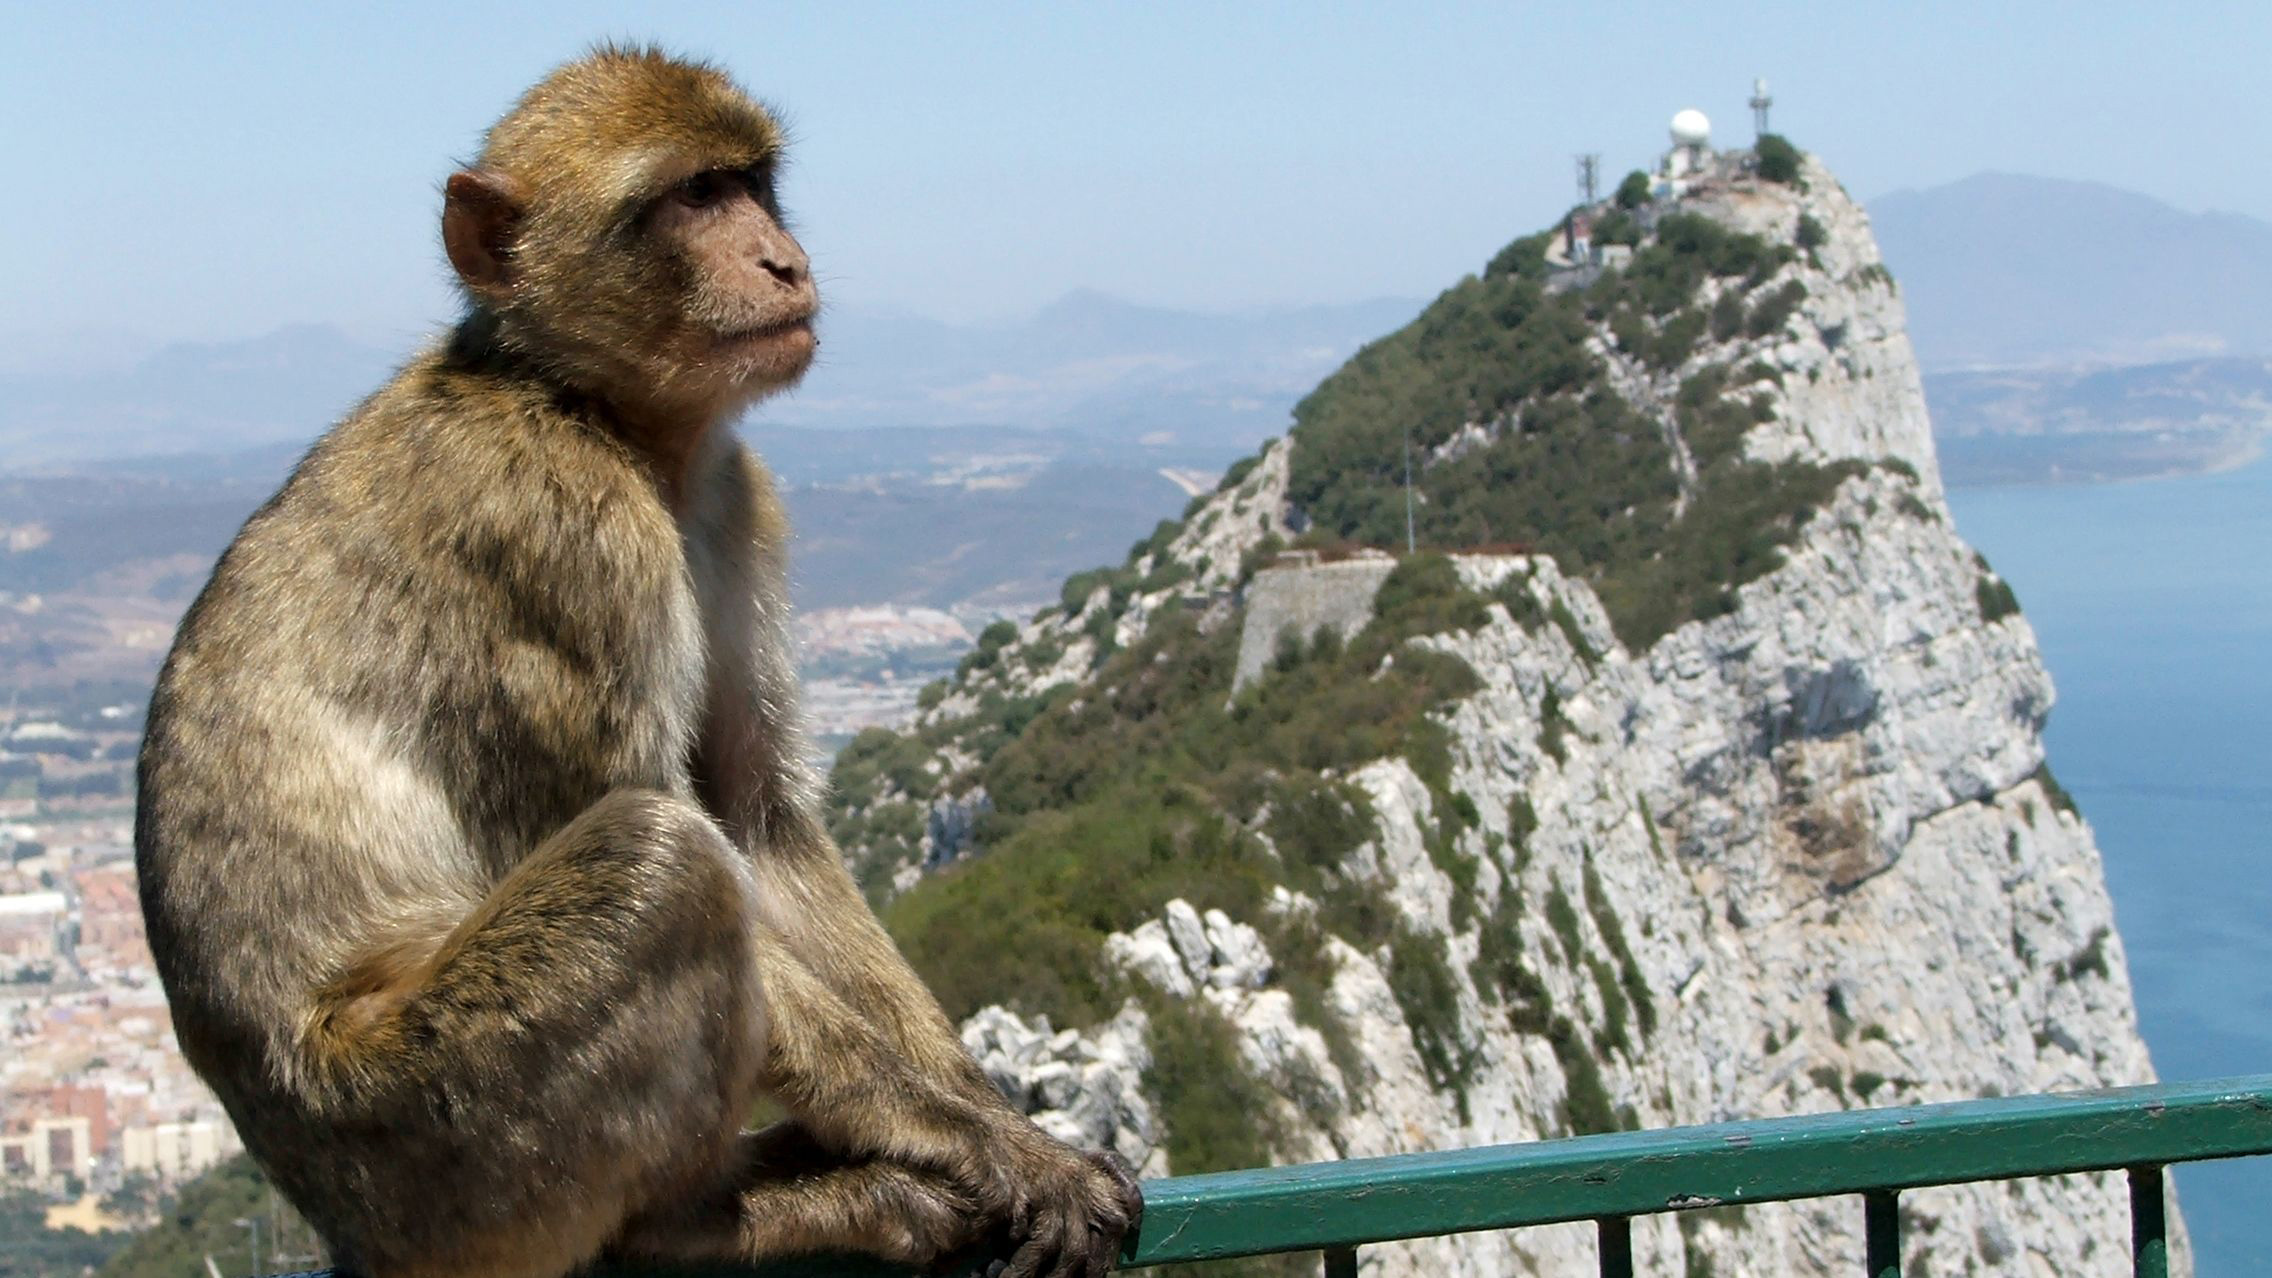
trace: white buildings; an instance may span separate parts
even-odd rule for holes
[[[70,920],[70,903],[62,892],[46,891],[0,895],[0,979],[42,969],[51,969],[63,952],[65,926]]]
[[[94,1171],[96,1159],[92,1121],[83,1116],[37,1118],[21,1131],[0,1133],[0,1179],[28,1179],[42,1181],[67,1175],[87,1179]]]
[[[127,1172],[145,1171],[168,1181],[177,1181],[212,1166],[237,1147],[234,1132],[215,1120],[195,1120],[126,1128],[122,1133],[122,1167]]]

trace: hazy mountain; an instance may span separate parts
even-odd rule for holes
[[[983,426],[1078,431],[1094,440],[1120,446],[1149,437],[1147,453],[1221,465],[1282,428],[1293,402],[1362,343],[1405,322],[1419,303],[1393,300],[1212,315],[1145,307],[1084,290],[1015,322],[960,326],[904,315],[844,310],[823,317],[821,360],[799,389],[760,410],[764,428]],[[411,352],[367,345],[327,326],[298,326],[238,342],[169,344],[123,369],[93,368],[63,352],[35,367],[22,360],[0,361],[0,470],[68,465],[100,458],[229,453],[268,444],[304,444],[371,390]]]
[[[405,355],[364,345],[329,326],[292,326],[252,339],[215,343],[181,343],[165,346],[122,369],[73,370],[66,360],[37,371],[0,372],[0,470],[104,458],[174,453],[226,453],[271,443],[308,441],[372,390]]]
[[[1929,371],[1975,365],[2157,361],[2209,355],[2272,355],[2272,225],[2240,214],[2189,214],[2147,196],[2097,183],[1985,172],[1927,190],[1893,192],[1870,203],[1869,211],[1887,263],[1901,286],[1918,360]]]
[[[1361,344],[1408,321],[1420,303],[1400,299],[1207,315],[1145,306],[1081,289],[1019,321],[956,327],[910,316],[850,311],[825,318],[820,362],[795,394],[767,409],[768,420],[800,426],[991,424],[1073,429],[1121,440],[1156,435],[1161,443],[1220,450],[1223,462],[1282,429],[1293,402]]]

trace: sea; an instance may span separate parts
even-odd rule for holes
[[[2205,1080],[2272,1071],[2272,460],[2221,473],[2096,485],[1971,488],[1950,492],[1959,531],[2015,589],[2058,690],[2046,737],[2051,764],[2096,832],[2128,957],[2142,1029],[2162,1080]],[[2272,1157],[2182,1166],[2174,1178],[2202,1278],[2272,1275]]]

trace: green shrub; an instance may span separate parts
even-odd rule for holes
[[[1836,1068],[1828,1065],[1810,1067],[1807,1073],[1808,1078],[1819,1088],[1829,1092],[1843,1104],[1846,1098],[1845,1081]]]
[[[1984,623],[1991,624],[2020,613],[2021,609],[2011,586],[1999,576],[1983,574],[1976,579],[1976,602]]]
[[[1559,762],[1567,762],[1567,738],[1571,726],[1562,713],[1559,693],[1550,686],[1543,694],[1540,710],[1540,730],[1538,740],[1541,748]]]
[[[1560,1115],[1565,1129],[1573,1136],[1620,1130],[1624,1126],[1609,1097],[1598,1062],[1588,1049],[1574,1024],[1565,1017],[1556,1016],[1548,1029],[1548,1039],[1566,1079],[1566,1092],[1560,1107]]]
[[[1600,654],[1587,639],[1582,629],[1567,605],[1560,597],[1556,597],[1547,611],[1549,620],[1564,634],[1565,638],[1582,661],[1589,666],[1599,664]]]
[[[1390,959],[1385,977],[1401,1010],[1432,1087],[1453,1093],[1463,1123],[1468,1120],[1466,1091],[1476,1064],[1474,1053],[1459,1041],[1458,987],[1445,956],[1444,941],[1440,936],[1410,932],[1400,927],[1390,946]]]
[[[2079,808],[2072,796],[2052,773],[2050,766],[2046,760],[2030,775],[2045,792],[2054,809],[2072,815],[2079,815]]]
[[[1134,791],[1061,810],[1010,814],[1009,834],[984,854],[934,873],[885,908],[884,922],[951,1017],[958,1020],[991,1003],[1050,1016],[1060,1024],[1088,1025],[1113,1013],[1116,987],[1101,958],[1104,937],[1156,917],[1166,901],[1181,896],[1199,909],[1220,908],[1242,919],[1259,917],[1273,877],[1265,857],[1200,796],[1173,788],[1156,796]]]
[[[1656,1014],[1651,993],[1641,974],[1637,960],[1631,949],[1619,918],[1610,903],[1590,856],[1583,866],[1582,885],[1588,912],[1616,964],[1617,983],[1634,1007],[1643,1036],[1653,1035],[1656,1027]],[[1643,813],[1653,845],[1656,841],[1654,826],[1644,807]]]
[[[1775,134],[1762,134],[1755,145],[1758,175],[1764,180],[1785,184],[1798,184],[1801,167],[1801,152],[1783,136]]]
[[[1598,957],[1588,956],[1583,963],[1592,978],[1603,1009],[1603,1021],[1596,1034],[1596,1045],[1604,1056],[1611,1052],[1631,1053],[1632,1044],[1627,1027],[1629,1012],[1628,1003],[1609,965]]]
[[[1273,1091],[1249,1075],[1239,1057],[1234,1029],[1208,1005],[1147,992],[1142,1000],[1150,1022],[1148,1041],[1154,1058],[1146,1079],[1160,1103],[1166,1147],[1172,1167],[1179,1176],[1268,1166],[1280,1137],[1272,1118],[1276,1111]]]
[[[1519,852],[1526,847],[1529,836],[1537,830],[1539,823],[1534,807],[1526,794],[1518,793],[1509,800],[1507,805],[1508,839],[1511,846]],[[1520,860],[1518,856],[1518,871],[1520,867]]]
[[[1079,614],[1091,596],[1099,586],[1108,585],[1113,570],[1100,568],[1076,573],[1068,577],[1061,586],[1060,603],[1069,617]]]
[[[1544,280],[1547,274],[1546,253],[1555,236],[1552,231],[1535,233],[1513,241],[1492,258],[1485,269],[1488,276],[1514,276],[1534,282]]]
[[[1449,914],[1454,931],[1466,931],[1475,920],[1480,863],[1477,858],[1458,847],[1453,823],[1448,820],[1440,823],[1438,830],[1425,836],[1424,847],[1432,864],[1449,882]]]
[[[1727,290],[1716,299],[1710,312],[1709,330],[1714,341],[1727,342],[1743,332],[1747,310],[1744,295],[1736,290]]]
[[[1621,181],[1614,194],[1614,201],[1619,209],[1635,209],[1648,202],[1651,195],[1651,181],[1643,171],[1635,170],[1629,172]]]
[[[1551,883],[1545,905],[1545,915],[1550,928],[1560,945],[1564,962],[1575,965],[1584,954],[1579,933],[1578,914],[1560,883],[1556,881]]]
[[[1782,332],[1807,295],[1803,285],[1794,280],[1785,283],[1756,303],[1745,329],[1753,338],[1763,338]]]
[[[2101,926],[2094,930],[2082,949],[2054,967],[2054,978],[2061,983],[2073,982],[2085,975],[2093,975],[2103,980],[2111,974],[2106,954],[2106,946],[2110,936],[2109,928]]]

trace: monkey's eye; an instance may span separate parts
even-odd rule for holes
[[[746,169],[742,175],[754,197],[761,203],[771,207],[775,196],[773,171],[770,166],[762,163]]]
[[[673,191],[673,198],[682,204],[694,208],[708,208],[718,203],[730,194],[733,185],[727,174],[716,171],[705,171],[683,180]]]

